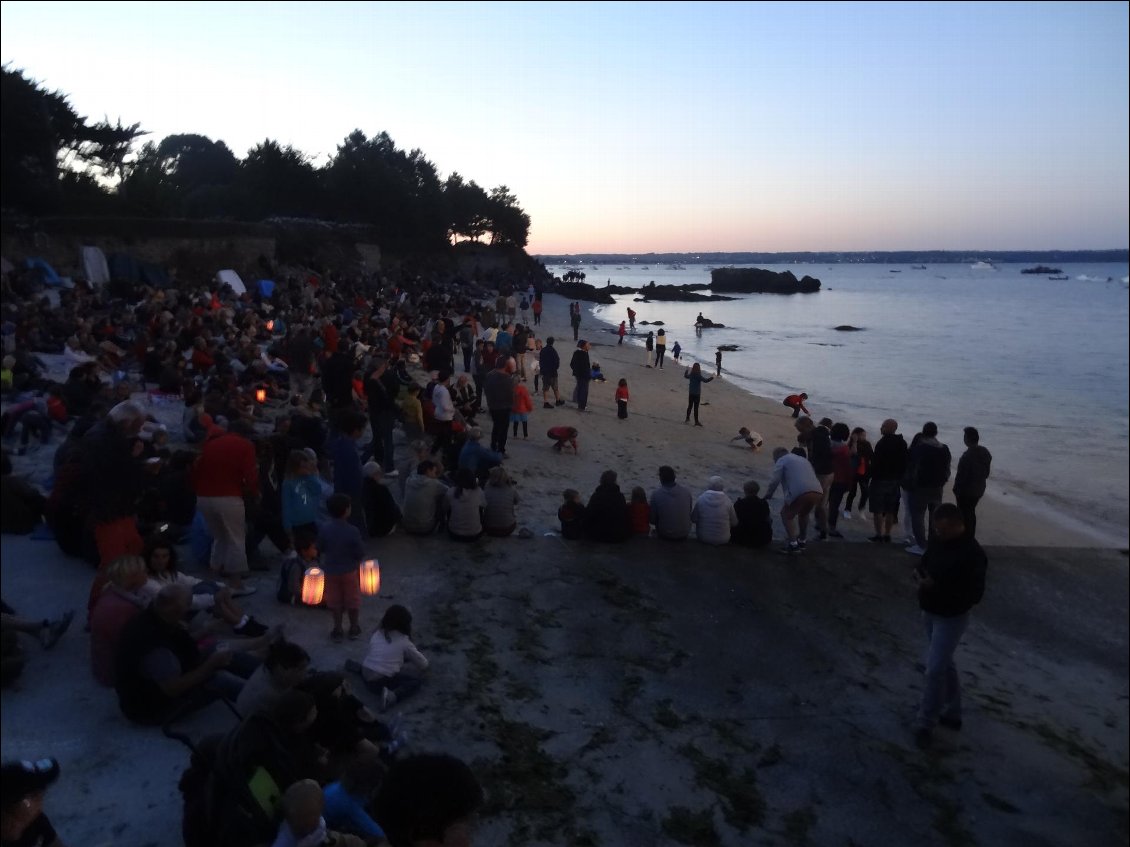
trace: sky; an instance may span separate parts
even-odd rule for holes
[[[81,115],[140,123],[154,141],[175,133],[197,133],[225,141],[239,157],[265,137],[293,145],[324,163],[350,131],[387,132],[401,148],[421,148],[444,177],[455,170],[486,188],[507,184],[532,218],[530,253],[627,252],[1101,249],[1128,247],[1130,227],[1130,4],[1115,3],[204,3],[4,2],[0,4],[0,61],[67,95]]]

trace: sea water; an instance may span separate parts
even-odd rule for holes
[[[638,312],[636,344],[642,342],[640,321],[664,321],[669,349],[677,339],[687,358],[713,370],[715,351],[723,344],[740,348],[723,354],[723,376],[754,394],[774,398],[806,391],[813,415],[865,427],[874,444],[882,419],[895,417],[908,440],[927,420],[935,421],[956,459],[963,450],[962,427],[974,425],[994,457],[990,492],[1037,513],[1086,525],[1098,541],[1126,546],[1130,511],[1128,445],[1130,439],[1127,264],[1062,264],[1065,282],[1021,273],[1024,264],[1002,264],[988,270],[969,263],[926,266],[859,264],[764,266],[822,280],[819,293],[790,295],[754,294],[723,303],[634,303],[635,295],[618,296],[616,306],[596,306],[593,316],[615,328],[631,306]],[[628,268],[606,265],[585,269],[587,283],[623,285],[710,283],[708,266]],[[693,326],[699,312],[726,327],[696,333]],[[860,332],[836,331],[838,325],[860,326]],[[567,268],[550,267],[558,276]]]

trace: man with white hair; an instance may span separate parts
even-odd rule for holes
[[[781,553],[792,554],[800,552],[805,548],[804,537],[807,531],[808,516],[819,504],[823,495],[821,483],[808,459],[789,452],[785,447],[777,447],[773,453],[775,464],[765,499],[770,500],[779,485],[783,490],[784,504],[780,512],[788,540],[786,546],[780,549]]]
[[[718,476],[712,476],[708,482],[708,489],[699,496],[692,510],[692,519],[696,525],[698,541],[714,545],[721,545],[729,543],[731,535],[731,529],[737,525],[738,521],[736,512],[732,503],[724,491],[724,480]]]

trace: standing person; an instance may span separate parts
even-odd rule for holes
[[[923,694],[916,718],[915,739],[917,746],[924,749],[931,745],[933,728],[936,723],[953,730],[961,730],[962,723],[960,680],[954,659],[955,652],[968,625],[970,609],[983,598],[987,568],[987,556],[964,525],[960,509],[954,504],[938,505],[934,515],[936,539],[924,553],[916,569],[919,602],[928,644]]]
[[[623,378],[620,378],[615,394],[615,399],[617,407],[617,418],[623,420],[628,418],[628,406],[630,397],[627,380]]]
[[[255,447],[245,435],[244,423],[235,421],[230,432],[214,428],[204,445],[193,472],[194,487],[197,497],[197,507],[213,539],[210,557],[210,569],[235,592],[245,591],[244,577],[249,568],[246,546],[247,524],[244,497],[258,495],[259,477]]]
[[[475,334],[470,319],[464,321],[457,335],[458,340],[463,357],[464,373],[472,373],[472,361],[475,345]]]
[[[534,298],[531,309],[533,317],[533,322],[534,326],[540,326],[543,307],[542,299],[541,299],[540,295]]]
[[[393,432],[398,411],[396,400],[400,388],[388,372],[387,360],[382,357],[375,357],[369,375],[365,383],[365,391],[372,434],[372,457],[380,463],[386,476],[395,477]]]
[[[507,360],[500,358],[493,370],[488,373],[484,382],[484,395],[492,422],[491,440],[490,449],[504,455],[513,400],[513,386],[507,366]]]
[[[529,323],[528,313],[530,306],[529,301],[524,295],[519,304],[519,308],[523,326]]]
[[[651,368],[654,349],[654,332],[649,331],[645,340],[645,363],[646,367]]]
[[[630,307],[627,307],[627,314],[629,326],[629,331],[634,332],[637,313]]]
[[[580,339],[570,361],[570,367],[576,382],[574,398],[577,403],[579,411],[586,411],[587,406],[589,386],[592,373],[588,342]]]
[[[623,341],[626,333],[626,323],[622,320],[619,325],[617,333],[618,335],[618,345],[623,345]]]
[[[335,414],[333,429],[325,444],[326,456],[331,460],[333,471],[332,475],[334,492],[347,495],[351,503],[351,520],[362,534],[366,534],[364,507],[362,498],[364,477],[358,443],[365,428],[365,416],[356,409],[341,409]]]
[[[907,552],[913,555],[922,555],[933,532],[933,511],[942,503],[944,486],[950,476],[952,458],[948,447],[937,439],[937,424],[928,421],[923,427],[921,437],[910,450],[909,463],[912,470],[912,486],[910,490],[910,502],[914,544],[907,548]]]
[[[829,529],[828,510],[828,503],[831,486],[834,478],[835,467],[831,444],[830,421],[827,425],[823,419],[819,425],[814,424],[810,417],[805,416],[798,419],[794,425],[798,433],[798,440],[807,451],[808,458],[819,481],[822,489],[822,498],[816,509],[816,521],[819,540],[825,540]]]
[[[966,531],[970,538],[974,538],[976,530],[976,507],[985,492],[987,479],[990,474],[992,457],[989,451],[979,444],[979,432],[973,427],[965,427],[964,432],[964,442],[967,448],[959,460],[953,487],[953,491],[957,505],[962,513]]]
[[[880,425],[881,436],[874,449],[871,463],[870,506],[875,532],[868,540],[878,543],[889,543],[891,539],[891,530],[898,517],[901,494],[901,482],[906,472],[908,448],[903,436],[897,433],[898,423],[893,419],[887,419]]]
[[[485,378],[493,367],[497,359],[492,342],[484,342],[481,338],[475,341],[475,350],[473,356],[473,370],[472,374],[476,390],[476,409],[481,411],[483,407],[482,402]]]
[[[679,364],[682,350],[680,343],[676,340],[672,348],[672,357],[675,362]]]
[[[579,331],[581,324],[581,316],[579,303],[575,303],[571,315],[571,324],[574,340],[579,340]]]
[[[782,489],[784,501],[780,514],[787,536],[787,544],[779,551],[786,554],[795,554],[804,550],[808,516],[816,508],[822,497],[821,484],[807,459],[790,452],[785,447],[778,447],[773,451],[774,467],[765,499],[770,500],[779,485]]]
[[[548,409],[564,405],[564,401],[560,397],[558,386],[558,377],[560,366],[560,357],[554,346],[554,338],[551,336],[546,339],[544,346],[539,354],[539,363],[542,381],[543,408]],[[555,404],[550,404],[548,397],[551,389],[555,399]]]
[[[847,425],[841,422],[833,425],[831,429],[831,443],[830,448],[833,466],[833,478],[829,493],[828,522],[828,534],[835,539],[844,537],[837,529],[838,519],[843,498],[851,488],[855,478],[855,469],[852,464],[851,449],[849,445],[850,431]]]
[[[693,410],[695,426],[702,426],[699,420],[699,408],[701,397],[701,384],[712,381],[714,377],[702,376],[700,364],[696,363],[684,372],[684,376],[689,382],[688,404],[684,423],[689,422]]]
[[[666,334],[664,329],[660,328],[656,336],[655,343],[655,364],[657,368],[662,369],[664,361],[666,349]]]
[[[723,352],[720,347],[716,352],[715,356],[716,368],[716,376],[721,376],[722,370],[722,354]]]
[[[861,514],[865,508],[869,495],[873,449],[867,438],[866,431],[861,427],[857,427],[852,430],[849,442],[849,446],[854,473],[854,477],[849,491],[843,516],[846,519],[851,519],[853,505],[857,490],[860,494],[859,507]]]
[[[334,643],[341,643],[344,637],[342,628],[343,612],[348,613],[350,628],[348,634],[351,641],[360,637],[362,631],[359,623],[360,597],[360,564],[364,557],[364,547],[361,532],[350,522],[351,500],[346,494],[334,493],[327,502],[330,520],[321,527],[317,542],[317,548],[322,554],[322,568],[325,574],[324,603],[333,615],[333,629],[330,637]]]
[[[533,403],[528,390],[516,373],[512,378],[513,392],[510,421],[513,427],[513,436],[517,438],[519,424],[521,424],[523,437],[528,439],[528,426],[529,416],[533,409]]]
[[[808,399],[807,393],[801,393],[797,394],[789,394],[783,401],[783,405],[793,410],[792,418],[798,418],[802,412],[806,415],[811,414],[804,404],[804,401]]]
[[[449,388],[450,372],[443,370],[438,373],[437,382],[434,388],[432,398],[434,409],[434,422],[436,437],[431,448],[433,454],[444,455],[452,440],[452,426],[455,414],[455,409]]]

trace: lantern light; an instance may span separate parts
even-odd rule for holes
[[[274,330],[275,323],[272,319],[266,322],[266,327],[269,332],[273,332]]]
[[[255,395],[256,401],[261,404],[266,402],[267,397],[267,393],[265,389],[261,388],[255,390]]]
[[[305,571],[302,585],[301,596],[304,605],[319,605],[322,601],[325,583],[325,576],[323,571],[316,567],[312,567]]]
[[[360,588],[363,594],[370,596],[379,594],[381,581],[379,561],[375,560],[367,560],[362,563],[360,570]]]

